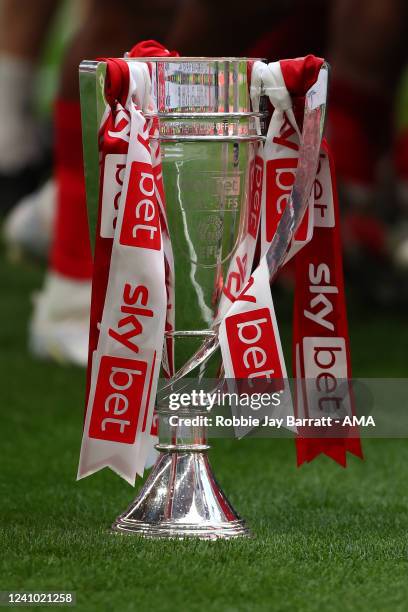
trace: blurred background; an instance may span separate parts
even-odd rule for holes
[[[67,503],[67,513],[86,530],[98,510],[103,521],[112,519],[127,499],[113,475],[97,474],[91,483],[74,484],[84,404],[92,264],[87,226],[82,154],[78,78],[80,60],[122,55],[140,40],[154,38],[183,55],[253,56],[274,60],[313,54],[327,58],[332,67],[327,134],[336,162],[339,189],[353,369],[355,377],[406,377],[408,373],[408,5],[406,0],[262,0],[244,5],[227,0],[0,0],[0,369],[2,433],[0,437],[2,468],[0,478],[5,523],[15,522],[21,551],[25,550],[24,529],[45,524],[42,515],[46,507],[50,525],[61,525],[56,505]],[[291,275],[287,273],[273,291],[285,348],[290,347],[292,290]],[[242,500],[254,477],[238,459],[239,447],[228,444],[229,461],[218,451],[221,477],[228,480],[234,457],[242,469]],[[294,450],[282,441],[256,441],[264,450],[274,448],[285,476],[293,478]],[[386,464],[377,463],[371,483],[387,481]],[[243,443],[255,466],[256,453]],[[343,492],[353,494],[353,482],[349,481]],[[22,509],[29,503],[31,515]],[[282,511],[288,501],[280,499]],[[69,519],[62,523],[69,530]]]
[[[291,0],[259,1],[241,11],[233,1],[193,0],[97,0],[0,0],[0,217],[4,265],[13,277],[20,275],[29,261],[34,275],[45,274],[34,295],[24,291],[19,299],[31,304],[28,320],[27,345],[34,356],[57,362],[85,365],[87,357],[87,336],[92,266],[87,225],[82,156],[78,78],[78,65],[82,59],[122,55],[141,39],[155,38],[184,55],[227,55],[261,57],[273,60],[313,54],[327,58],[332,67],[327,135],[334,151],[341,201],[344,261],[352,317],[353,308],[404,313],[408,304],[408,78],[406,38],[408,31],[407,6],[403,0]],[[274,290],[287,296],[291,289],[291,273],[287,270]],[[15,294],[4,280],[2,284],[3,300],[12,300]]]

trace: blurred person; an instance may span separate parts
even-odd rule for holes
[[[44,289],[38,298],[31,326],[31,346],[37,355],[86,364],[92,262],[89,245],[83,176],[77,67],[82,59],[100,56],[119,56],[137,40],[156,36],[186,55],[243,55],[249,48],[249,54],[274,59],[314,53],[332,58],[333,80],[329,126],[341,182],[348,187],[358,203],[369,200],[374,187],[375,167],[385,147],[381,134],[389,134],[389,112],[381,94],[387,86],[392,91],[404,58],[400,45],[404,31],[404,7],[400,0],[337,0],[329,5],[322,0],[312,0],[308,3],[297,0],[283,0],[272,5],[264,0],[241,11],[229,0],[222,2],[191,0],[183,4],[170,33],[168,27],[172,11],[168,3],[143,4],[124,0],[91,2],[89,16],[68,51],[62,74],[60,98],[56,105],[56,168],[58,211],[50,266]],[[362,231],[358,224],[354,232],[373,246],[374,250],[381,250],[383,232]]]
[[[333,69],[330,108],[329,136],[335,152],[338,172],[349,192],[350,198],[363,207],[371,203],[373,192],[378,184],[379,163],[391,149],[393,143],[394,111],[397,88],[408,57],[408,53],[405,47],[405,36],[408,31],[406,19],[408,15],[405,0],[337,0],[333,5],[330,17],[330,36],[328,52]]]
[[[400,265],[404,263],[404,239],[407,235],[407,227],[403,228],[404,212],[400,187],[404,182],[404,168],[408,168],[408,139],[404,140],[397,132],[395,118],[399,87],[408,57],[405,41],[408,30],[408,6],[404,0],[338,0],[333,5],[330,17],[330,34],[328,55],[333,67],[333,73],[329,111],[328,136],[332,145],[346,209],[343,215],[343,240],[346,256],[346,270],[361,294],[381,305],[406,305],[408,298],[408,285],[406,276]],[[408,262],[408,251],[404,265]]]
[[[166,38],[167,28],[171,15],[170,3],[156,1],[154,5],[122,0],[118,2],[105,0],[90,4],[90,15],[70,46],[63,66],[60,95],[55,112],[55,173],[58,205],[50,263],[43,291],[38,295],[30,328],[30,341],[33,352],[39,356],[82,364],[87,362],[88,335],[92,264],[89,242],[81,150],[82,152],[78,82],[78,65],[82,59],[103,56],[120,56],[137,40],[151,37]],[[201,51],[209,54],[222,52],[216,48],[216,40],[226,53],[233,40],[215,39]],[[188,2],[179,13],[182,20],[190,6]],[[243,41],[239,41],[233,49],[242,49]],[[261,12],[266,10],[264,5]]]
[[[59,2],[55,0],[2,0],[0,7],[0,115],[2,119],[0,126],[0,213],[3,214],[13,207],[22,197],[36,188],[42,179],[47,167],[47,161],[38,125],[33,112],[33,93],[38,63],[45,39]]]
[[[255,57],[264,57],[271,61],[284,57],[302,56],[309,53],[326,57],[332,66],[329,133],[336,155],[337,169],[342,179],[350,185],[357,198],[371,192],[375,179],[375,167],[381,155],[391,144],[392,132],[392,110],[396,88],[408,56],[405,46],[405,35],[408,29],[407,17],[408,13],[405,0],[334,0],[329,3],[324,0],[281,0],[272,4],[265,0],[240,8],[230,0],[191,0],[186,3],[167,43],[168,46],[182,49],[183,54],[225,55],[246,53]]]
[[[56,198],[57,208],[50,262],[43,289],[37,296],[30,328],[30,349],[38,356],[85,365],[87,358],[88,335],[92,264],[89,242],[83,171],[78,79],[78,67],[82,59],[103,56],[120,56],[138,40],[155,36],[165,39],[175,3],[164,0],[146,3],[129,0],[95,0],[90,3],[88,16],[67,50],[62,69],[60,92],[55,107],[54,185],[48,184],[29,201],[32,211],[39,216],[46,200],[52,201]],[[31,238],[33,224],[31,215],[22,219],[21,213],[24,206],[27,211],[27,201],[12,215],[8,227],[19,225],[25,235]],[[232,40],[228,38],[221,39],[225,53]],[[181,19],[189,8],[188,2],[180,11]],[[242,41],[236,45],[237,50],[242,47]],[[211,53],[210,47],[206,47],[206,52]],[[212,43],[215,53],[215,39]],[[36,235],[34,242],[39,243]],[[261,6],[261,12],[267,10]]]
[[[49,249],[55,213],[55,186],[50,177],[52,169],[51,138],[51,122],[49,117],[48,100],[52,92],[43,91],[49,81],[53,82],[66,39],[81,19],[89,0],[40,0],[36,3],[29,0],[0,0],[0,9],[0,106],[9,109],[3,113],[7,120],[0,125],[0,213],[13,209],[2,224],[2,232],[9,256],[16,260],[27,254],[44,260]],[[38,106],[40,102],[46,103],[46,120],[42,115]]]
[[[399,134],[395,147],[394,117],[397,87],[408,58],[405,40],[408,29],[408,7],[405,0],[309,0],[283,0],[272,4],[261,0],[243,10],[236,9],[231,1],[217,2],[210,0],[202,2],[190,0],[174,31],[168,46],[182,49],[184,53],[232,54],[265,57],[270,61],[285,57],[303,56],[309,53],[327,58],[332,67],[327,133],[334,154],[343,204],[343,233],[349,277],[356,280],[360,289],[363,275],[367,296],[395,300],[402,296],[400,276],[393,262],[408,261],[408,240],[396,246],[389,224],[400,226],[401,207],[408,216],[408,128]],[[398,187],[399,203],[393,197],[395,183]],[[367,274],[367,267],[376,271],[373,275]]]
[[[131,0],[92,0],[89,4],[88,13],[67,49],[62,67],[59,92],[54,111],[54,178],[55,188],[48,186],[37,194],[36,208],[39,213],[44,194],[55,200],[56,214],[49,265],[42,291],[36,296],[33,314],[30,325],[30,348],[37,356],[83,365],[87,362],[92,263],[87,216],[82,151],[82,140],[79,95],[78,66],[83,59],[105,56],[122,56],[136,41],[156,35],[163,38],[175,4],[165,0],[138,2]]]

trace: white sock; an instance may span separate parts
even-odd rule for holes
[[[40,152],[36,124],[30,109],[35,73],[35,66],[28,61],[5,54],[0,54],[0,172],[11,172],[16,171],[38,158]]]
[[[54,271],[49,271],[46,276],[43,290],[39,297],[43,303],[43,315],[47,318],[55,319],[67,317],[71,319],[88,319],[90,314],[91,296],[91,280],[79,280],[66,277],[59,274]]]

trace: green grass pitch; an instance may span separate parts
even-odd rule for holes
[[[237,509],[246,518],[255,535],[254,539],[228,542],[151,541],[109,534],[109,525],[136,493],[124,482],[107,470],[76,484],[75,479],[81,436],[85,372],[38,362],[27,355],[26,342],[30,292],[41,285],[41,271],[23,265],[10,266],[1,255],[0,347],[1,401],[1,466],[0,479],[1,519],[0,542],[1,549],[0,590],[76,590],[79,610],[202,611],[329,611],[333,610],[404,611],[408,608],[408,442],[404,440],[364,440],[365,462],[351,458],[345,471],[325,457],[297,470],[292,440],[217,440],[211,455],[215,473]],[[354,309],[350,321],[355,376],[405,376],[408,332],[405,319],[399,316],[367,314]]]

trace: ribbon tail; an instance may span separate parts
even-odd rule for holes
[[[364,459],[360,438],[351,438],[347,439],[329,438],[324,439],[304,438],[299,437],[296,439],[297,465],[299,467],[304,463],[309,463],[322,453],[327,456],[343,467],[347,468],[347,452],[361,459]]]

